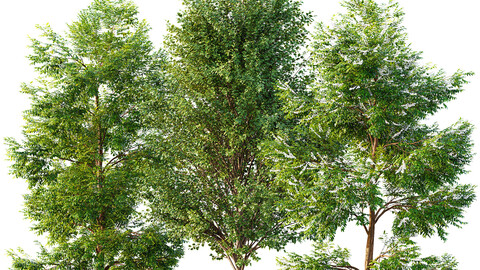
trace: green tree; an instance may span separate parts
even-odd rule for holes
[[[162,59],[159,54],[154,52],[147,35],[149,28],[145,22],[137,19],[137,9],[130,1],[96,0],[86,9],[79,13],[78,20],[69,25],[66,37],[57,34],[48,26],[40,28],[42,35],[40,39],[32,39],[30,61],[40,75],[37,84],[23,85],[22,91],[31,96],[31,108],[25,112],[24,139],[20,143],[11,138],[7,140],[14,176],[27,180],[30,192],[25,197],[25,215],[34,222],[33,230],[40,234],[46,233],[51,250],[42,247],[38,259],[32,260],[11,252],[14,269],[132,269],[172,269],[182,254],[182,242],[169,237],[163,228],[145,221],[138,209],[142,202],[141,196],[145,179],[143,172],[148,152],[142,144],[141,135],[145,133],[144,108],[154,96],[152,85],[162,84],[161,69]]]
[[[216,254],[217,259],[227,258],[233,269],[244,269],[252,259],[258,260],[255,254],[260,247],[279,249],[292,239],[293,235],[282,221],[284,212],[277,209],[276,202],[282,199],[282,193],[273,183],[273,176],[259,155],[262,150],[259,146],[262,141],[272,136],[272,132],[283,124],[283,115],[277,95],[279,82],[290,83],[300,55],[298,51],[306,36],[305,24],[310,21],[310,16],[301,11],[299,2],[288,0],[205,0],[199,1],[185,0],[185,9],[178,17],[179,26],[170,26],[166,44],[172,58],[169,68],[174,91],[166,94],[168,110],[162,110],[159,117],[163,124],[159,125],[157,139],[160,143],[157,148],[165,158],[171,157],[176,164],[170,168],[157,166],[156,171],[158,182],[152,206],[155,215],[179,232],[199,244],[208,244]]]
[[[280,176],[295,196],[288,207],[292,210],[292,218],[303,222],[307,233],[317,239],[333,238],[337,230],[352,221],[363,228],[367,236],[365,268],[369,270],[374,257],[375,225],[387,213],[394,213],[392,229],[396,236],[408,237],[418,235],[429,237],[435,234],[445,240],[448,226],[461,226],[463,211],[475,200],[474,186],[458,184],[459,176],[466,172],[465,167],[471,160],[471,125],[463,120],[441,131],[436,125],[426,125],[426,118],[442,108],[461,91],[467,76],[472,74],[459,71],[448,77],[442,70],[420,64],[421,54],[410,49],[402,22],[403,13],[396,2],[380,5],[371,0],[350,0],[342,3],[347,11],[336,18],[332,27],[319,24],[312,46],[311,69],[316,79],[307,91],[285,91],[286,111],[300,122],[295,132],[282,134],[274,145],[272,160],[276,159]]]
[[[431,269],[450,270],[457,269],[458,263],[455,258],[450,255],[446,254],[440,257],[435,256],[431,256],[423,258],[420,258],[420,249],[413,240],[403,237],[397,237],[383,237],[384,244],[384,248],[374,262],[372,269],[413,269],[411,270]]]
[[[316,242],[314,245],[314,251],[312,255],[303,255],[303,256],[293,253],[289,254],[288,258],[284,258],[277,261],[282,270],[345,270],[354,269],[358,270],[358,268],[351,266],[348,262],[350,255],[348,250],[338,247],[332,250],[333,246],[331,243],[321,242]]]

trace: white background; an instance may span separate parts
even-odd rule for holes
[[[473,123],[477,128],[472,136],[477,145],[473,151],[479,153],[480,139],[479,135],[480,119],[479,115],[480,63],[479,29],[480,25],[480,3],[476,0],[399,0],[406,14],[404,23],[409,34],[409,39],[414,49],[422,51],[425,63],[433,63],[451,73],[459,68],[477,73],[456,100],[448,104],[448,108],[435,115],[431,120],[438,121],[441,127],[445,127],[457,121],[460,117]],[[40,0],[18,0],[12,1],[2,0],[0,7],[0,114],[1,120],[0,138],[9,137],[19,138],[23,124],[22,111],[29,108],[28,98],[19,92],[21,82],[33,82],[35,75],[26,58],[29,53],[29,35],[33,37],[39,34],[34,25],[50,23],[55,31],[61,33],[65,30],[65,24],[73,21],[79,11],[89,5],[90,0]],[[21,179],[14,179],[9,173],[9,163],[5,154],[5,145],[1,142],[0,150],[0,269],[8,269],[11,260],[5,255],[7,249],[21,247],[33,256],[36,251],[35,240],[42,239],[29,230],[30,222],[24,218],[21,212],[23,201],[22,195],[27,192],[25,181]],[[461,229],[451,227],[448,241],[444,242],[437,238],[425,239],[416,239],[421,243],[423,255],[450,253],[454,255],[460,263],[459,269],[478,269],[478,261],[480,237],[480,203],[477,201],[466,211],[464,221],[469,222]],[[146,19],[152,27],[151,38],[157,47],[162,46],[162,38],[165,33],[166,21],[175,22],[176,14],[181,7],[180,1],[136,0],[140,13],[140,17]],[[337,244],[351,249],[353,265],[362,268],[364,255],[365,233],[361,227],[349,226],[345,233],[339,233],[336,239]],[[228,261],[211,261],[208,248],[204,248],[197,251],[186,251],[186,255],[181,259],[177,269],[230,269]],[[313,11],[316,21],[328,22],[332,15],[342,10],[338,0],[304,0],[304,9]],[[275,257],[283,254],[268,250],[263,250],[259,252],[262,260],[254,263],[249,269],[253,270],[276,269]],[[478,154],[469,168],[471,172],[461,177],[461,182],[476,184],[480,171]],[[304,253],[310,250],[310,243],[287,245],[286,251]],[[377,233],[388,229],[388,219],[385,219]],[[377,241],[377,248],[381,248],[381,243]]]

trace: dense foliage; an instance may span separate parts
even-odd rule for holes
[[[234,269],[243,269],[252,259],[258,259],[255,255],[258,249],[264,247],[279,249],[292,239],[292,234],[282,220],[284,213],[277,208],[276,204],[282,197],[281,190],[274,186],[271,171],[258,154],[263,150],[258,146],[284,123],[277,94],[279,84],[294,81],[292,75],[300,56],[298,51],[306,35],[305,24],[310,21],[310,16],[301,11],[297,1],[285,0],[227,0],[203,1],[184,1],[185,10],[178,15],[178,26],[170,26],[166,46],[171,55],[171,63],[168,70],[171,74],[172,92],[166,95],[168,109],[163,109],[160,113],[163,122],[159,124],[158,146],[174,163],[170,168],[160,167],[156,169],[158,182],[152,209],[159,218],[197,243],[207,243],[222,258],[227,258]]]
[[[371,0],[350,0],[342,2],[347,12],[336,17],[331,28],[319,23],[311,48],[312,53],[311,68],[315,78],[309,90],[298,92],[286,91],[283,96],[287,103],[286,112],[299,123],[294,132],[281,134],[273,147],[271,159],[276,162],[279,173],[294,197],[287,207],[292,210],[291,218],[302,223],[310,236],[317,239],[333,238],[338,228],[343,228],[351,221],[364,228],[367,238],[365,265],[366,270],[372,265],[375,237],[375,224],[387,213],[395,214],[392,230],[396,236],[409,237],[417,235],[428,237],[436,234],[444,240],[448,226],[462,226],[463,210],[475,200],[474,186],[458,184],[459,176],[466,172],[465,167],[472,159],[471,124],[461,120],[449,127],[442,130],[435,125],[427,125],[425,119],[442,108],[461,91],[469,73],[459,71],[449,76],[441,70],[420,64],[420,53],[410,49],[402,22],[403,13],[396,3],[381,5]]]
[[[97,0],[79,14],[78,20],[69,25],[66,37],[57,34],[49,27],[40,27],[42,34],[41,39],[32,39],[33,53],[28,57],[40,76],[37,84],[24,85],[22,90],[31,97],[31,108],[25,112],[24,140],[20,142],[8,138],[10,157],[13,161],[12,170],[15,176],[28,180],[30,193],[25,196],[25,215],[34,222],[33,230],[39,234],[46,234],[51,250],[42,247],[38,259],[30,260],[12,253],[14,269],[129,269],[171,269],[183,253],[181,241],[170,239],[161,226],[147,223],[138,211],[141,200],[146,152],[140,137],[145,130],[143,109],[152,97],[151,86],[159,83],[159,55],[154,53],[147,35],[148,25],[136,18],[137,8],[129,1]]]
[[[193,241],[195,247],[206,244],[213,250],[215,259],[227,259],[234,270],[242,270],[258,257],[259,248],[280,249],[302,237],[318,241],[312,255],[291,254],[278,262],[282,269],[360,269],[349,264],[349,252],[328,242],[351,221],[362,227],[366,234],[365,269],[455,269],[457,262],[451,255],[423,257],[412,237],[437,235],[445,241],[448,227],[462,225],[463,212],[475,199],[474,186],[460,184],[459,179],[472,157],[471,124],[462,120],[444,129],[428,123],[428,117],[440,110],[461,91],[471,73],[460,71],[450,75],[434,67],[421,65],[421,53],[411,50],[402,22],[403,14],[397,3],[379,4],[372,0],[347,0],[342,3],[347,12],[336,17],[331,27],[320,23],[313,36],[308,60],[302,56],[307,38],[306,26],[311,20],[311,15],[302,11],[298,0],[184,0],[184,10],[178,14],[178,25],[170,25],[165,44],[168,54],[154,51],[148,36],[149,26],[137,18],[137,7],[127,0],[95,0],[69,27],[65,37],[56,33],[48,26],[39,27],[43,35],[32,40],[30,61],[40,75],[36,83],[22,85],[22,91],[31,97],[31,108],[26,111],[22,140],[7,139],[13,174],[27,181],[30,192],[25,196],[25,214],[33,223],[33,230],[49,239],[34,259],[22,252],[9,251],[13,269],[172,269],[183,254],[181,237]],[[385,248],[375,258],[376,224],[385,215],[393,215],[392,237],[383,237]]]

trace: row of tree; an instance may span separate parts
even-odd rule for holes
[[[42,36],[32,41],[30,60],[40,75],[36,84],[23,85],[22,91],[31,96],[31,109],[26,111],[23,141],[8,139],[13,174],[28,181],[30,192],[25,198],[25,215],[32,220],[37,233],[47,235],[48,243],[34,260],[11,251],[14,269],[172,269],[183,254],[183,239],[209,245],[218,259],[226,258],[234,270],[242,270],[257,258],[259,248],[282,249],[287,243],[310,238],[318,242],[313,256],[292,255],[278,263],[285,269],[358,269],[348,263],[348,250],[333,248],[328,242],[352,220],[367,234],[365,269],[453,269],[457,262],[450,256],[420,258],[419,249],[410,238],[417,235],[445,237],[448,226],[461,226],[463,210],[475,200],[474,187],[457,183],[471,159],[471,124],[461,121],[444,130],[425,124],[425,119],[440,109],[461,90],[469,73],[459,71],[452,75],[420,64],[421,54],[410,49],[402,22],[403,13],[396,3],[381,5],[371,0],[346,0],[346,13],[338,16],[331,28],[320,23],[306,51],[308,33],[305,27],[313,18],[294,0],[186,0],[176,26],[170,25],[164,51],[155,51],[148,37],[148,25],[137,18],[137,9],[132,2],[121,0],[95,0],[69,27],[65,36],[58,35],[48,26],[40,28]],[[387,214],[393,214],[392,237],[384,236],[385,249],[374,259],[375,224]]]

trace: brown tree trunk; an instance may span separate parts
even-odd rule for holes
[[[104,155],[102,127],[101,126],[100,119],[97,119],[98,123],[93,123],[96,125],[97,145],[97,151],[95,161],[97,183],[97,187],[99,191],[103,188],[103,155]],[[104,230],[105,216],[105,212],[102,210],[97,219],[97,223],[99,226],[100,230]],[[99,95],[97,94],[95,97],[95,101],[96,111],[98,112],[100,105]],[[102,252],[103,248],[101,245],[97,245],[96,250],[96,254],[98,255]]]
[[[100,119],[97,119],[98,123],[93,123],[96,125],[97,145],[97,157],[95,158],[96,174],[97,179],[98,183],[97,185],[100,190],[103,186],[103,175],[102,171],[103,167],[103,157],[104,153],[103,144],[103,140],[102,127],[100,121]],[[96,109],[98,112],[100,105],[99,97],[97,94],[95,97],[95,103]]]
[[[366,270],[370,269],[370,265],[373,260],[374,245],[375,237],[375,218],[376,220],[375,211],[372,210],[374,209],[370,209],[369,222],[369,227],[367,233],[366,253],[365,254],[365,268]]]

